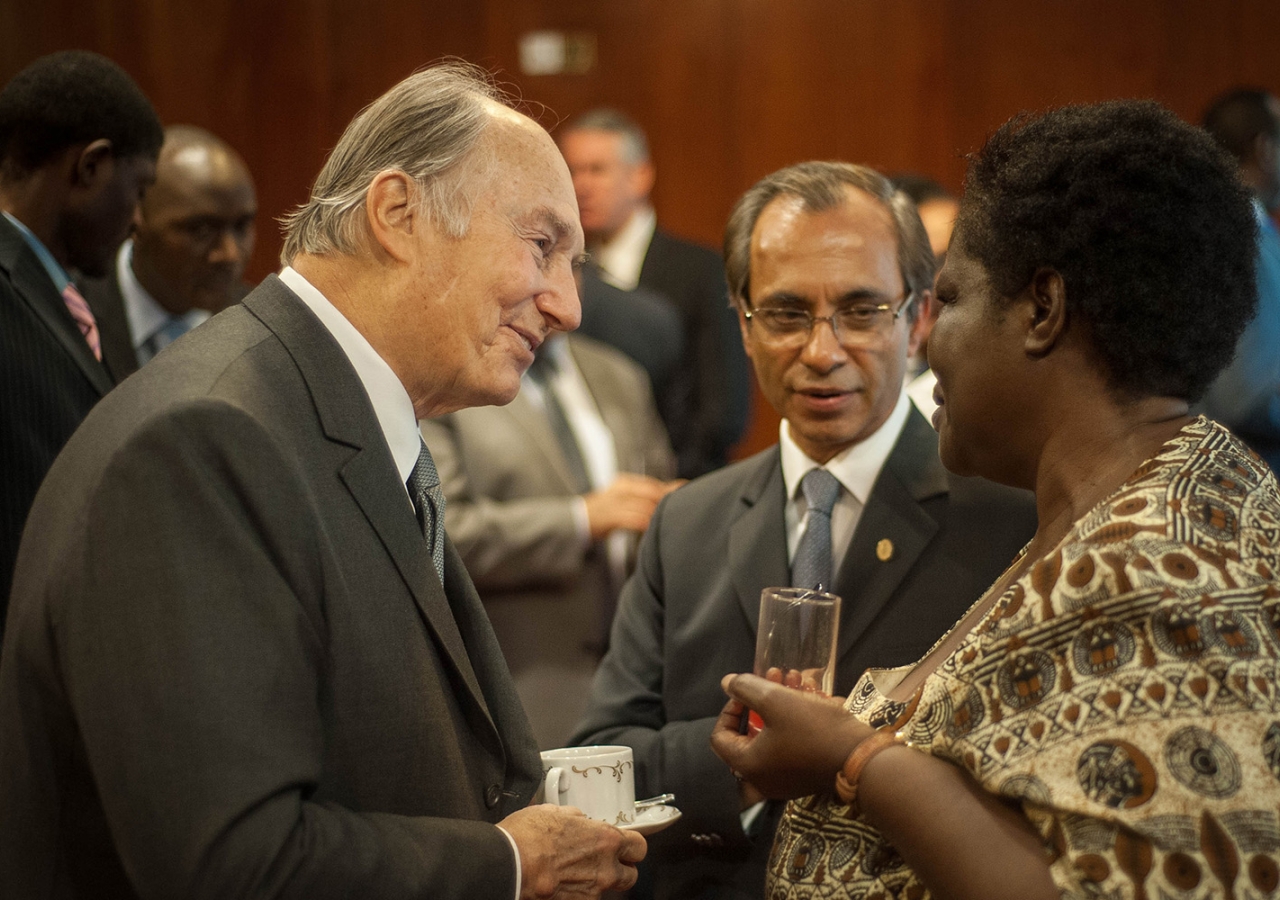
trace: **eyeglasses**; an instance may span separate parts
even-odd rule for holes
[[[847,347],[869,346],[880,341],[887,323],[896,322],[913,299],[913,292],[905,292],[902,303],[895,310],[892,303],[851,305],[838,310],[830,316],[815,317],[804,309],[781,307],[764,307],[743,312],[744,318],[759,325],[761,341],[777,346],[799,346],[808,342],[816,325],[824,321],[830,324],[834,336],[841,345]]]

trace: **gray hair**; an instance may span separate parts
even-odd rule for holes
[[[769,203],[781,196],[798,197],[805,212],[815,213],[837,208],[846,201],[846,187],[854,187],[872,195],[890,211],[894,222],[898,248],[898,263],[906,289],[915,299],[908,311],[908,319],[914,322],[923,292],[932,290],[936,265],[929,241],[915,204],[905,193],[896,190],[887,178],[869,167],[840,162],[812,161],[798,164],[776,171],[757,182],[737,202],[729,218],[724,239],[724,257],[731,298],[741,308],[746,308],[749,291],[751,238],[758,218]]]
[[[318,175],[307,203],[280,219],[286,236],[280,260],[287,266],[296,254],[355,253],[365,233],[362,213],[369,185],[380,172],[401,170],[418,185],[417,207],[452,237],[463,237],[470,224],[472,198],[470,192],[488,168],[489,155],[480,139],[492,120],[484,102],[509,103],[482,69],[462,62],[448,62],[413,73],[369,105],[349,124]]]
[[[600,131],[621,136],[623,161],[633,165],[648,161],[650,157],[648,141],[644,132],[635,121],[620,111],[608,108],[599,108],[584,113],[571,120],[565,127],[562,133],[568,133],[576,131]]]

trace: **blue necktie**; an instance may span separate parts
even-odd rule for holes
[[[172,316],[159,328],[150,335],[138,348],[139,364],[147,363],[164,348],[190,329],[190,325],[184,317]]]
[[[806,529],[800,540],[792,565],[792,586],[811,589],[821,585],[824,590],[832,590],[832,553],[831,520],[832,509],[841,491],[840,482],[828,471],[822,468],[814,468],[802,478],[801,488],[808,503],[808,519]]]

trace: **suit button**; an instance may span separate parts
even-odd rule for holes
[[[501,786],[497,784],[491,784],[486,788],[484,798],[485,803],[488,808],[492,809],[498,806],[502,798],[502,793]]]

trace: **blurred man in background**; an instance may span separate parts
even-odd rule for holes
[[[103,360],[119,382],[175,339],[244,296],[248,289],[242,278],[254,245],[257,204],[253,180],[243,160],[228,144],[203,129],[185,125],[168,126],[156,169],[156,181],[138,206],[133,237],[122,245],[107,277],[83,280],[83,292],[97,319],[102,338]]]
[[[627,291],[640,286],[663,296],[679,311],[684,331],[684,354],[678,373],[683,382],[660,397],[660,409],[677,455],[678,475],[689,479],[726,464],[729,448],[744,434],[749,406],[750,384],[746,361],[737,337],[735,316],[729,307],[720,259],[715,253],[659,230],[649,198],[656,178],[645,135],[636,123],[617,111],[603,109],[591,111],[569,122],[559,135],[559,145],[572,174],[588,248],[603,280]]]
[[[422,422],[421,431],[435,459],[446,501],[446,528],[476,585],[541,749],[564,747],[584,709],[592,677],[605,649],[619,591],[633,562],[636,544],[660,499],[673,488],[674,459],[642,368],[616,349],[575,333],[545,341],[522,381],[520,392],[510,404],[466,409]]]

